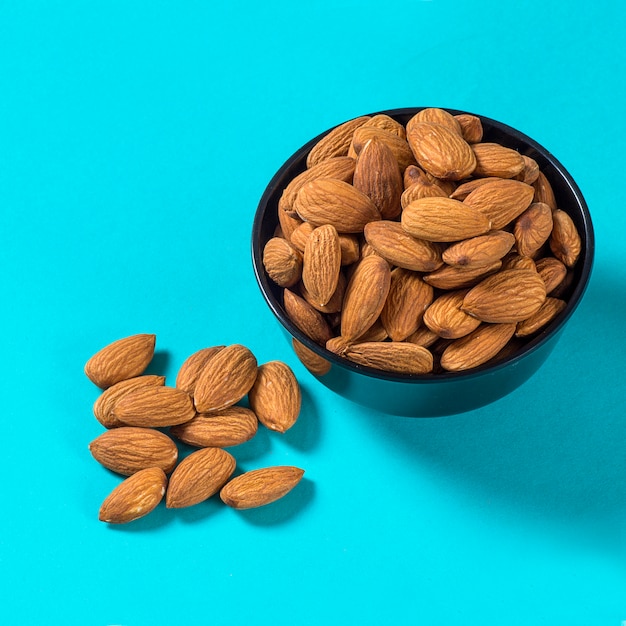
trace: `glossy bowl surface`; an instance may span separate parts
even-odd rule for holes
[[[592,222],[586,202],[578,186],[564,167],[551,153],[526,135],[504,124],[477,114],[481,120],[484,132],[483,141],[500,143],[534,159],[551,184],[559,207],[570,214],[583,240],[581,255],[573,270],[574,277],[566,297],[568,305],[555,320],[521,347],[514,355],[494,364],[487,364],[469,371],[422,375],[406,375],[389,373],[356,364],[338,356],[313,342],[290,321],[282,305],[281,289],[271,281],[265,272],[262,261],[263,247],[273,235],[278,222],[278,202],[284,188],[298,174],[306,169],[306,156],[310,150],[330,129],[309,141],[288,159],[271,180],[261,198],[254,221],[252,235],[252,255],[255,274],[263,296],[289,339],[295,338],[331,363],[329,372],[317,378],[323,385],[351,401],[388,414],[418,417],[431,417],[462,413],[488,404],[506,395],[521,385],[536,372],[548,357],[586,290],[592,270],[594,251],[594,236]],[[403,124],[424,107],[378,111],[369,115],[386,114]],[[452,114],[468,113],[464,111],[445,109]]]

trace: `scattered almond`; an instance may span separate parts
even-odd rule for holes
[[[293,489],[301,480],[304,474],[304,470],[290,466],[278,466],[259,469],[246,472],[230,480],[220,491],[220,499],[229,506],[236,509],[248,509],[267,505],[283,497]]]

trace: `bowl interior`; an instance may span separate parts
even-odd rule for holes
[[[254,270],[264,298],[286,331],[308,347],[331,362],[364,375],[388,380],[418,383],[473,377],[509,366],[536,350],[555,334],[559,332],[575,310],[587,287],[593,263],[594,249],[594,233],[588,207],[580,190],[563,165],[547,150],[526,135],[500,122],[472,113],[481,119],[484,133],[482,142],[495,142],[513,149],[535,160],[552,186],[558,206],[571,216],[581,236],[582,246],[580,257],[573,270],[573,279],[567,292],[562,296],[567,302],[566,308],[548,325],[540,332],[533,336],[514,354],[494,364],[488,364],[465,371],[438,373],[423,375],[395,374],[359,365],[336,355],[311,340],[292,323],[286,314],[282,304],[282,289],[269,278],[264,269],[262,259],[264,245],[274,234],[278,221],[278,202],[285,187],[297,175],[306,169],[306,158],[310,150],[331,128],[311,140],[292,155],[277,172],[267,187],[260,201],[253,225],[252,242],[252,253]],[[386,114],[404,125],[424,106],[375,112],[368,115]],[[469,112],[450,109],[445,109],[453,115]]]

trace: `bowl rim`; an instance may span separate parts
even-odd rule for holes
[[[590,212],[582,192],[568,171],[554,155],[535,140],[515,128],[481,114],[444,107],[439,107],[453,115],[464,114],[477,116],[482,123],[512,137],[515,141],[524,143],[541,155],[569,188],[569,192],[577,201],[583,226],[581,234],[583,263],[580,269],[580,276],[571,293],[563,311],[534,337],[529,340],[516,352],[495,363],[488,363],[463,371],[420,374],[405,374],[381,370],[353,362],[330,351],[312,340],[294,325],[272,293],[272,286],[262,263],[263,251],[260,234],[269,209],[269,200],[276,193],[279,182],[287,171],[303,158],[315,144],[334,129],[349,120],[335,124],[307,142],[292,154],[275,173],[262,194],[255,213],[252,230],[252,260],[255,276],[262,295],[270,309],[288,334],[326,360],[341,367],[366,376],[393,382],[415,384],[437,384],[451,381],[468,380],[515,366],[529,355],[539,349],[552,338],[559,334],[578,306],[589,284],[595,257],[595,236]],[[362,114],[357,117],[378,115],[401,116],[414,115],[418,112],[429,107],[405,107]]]

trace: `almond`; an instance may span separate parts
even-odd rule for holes
[[[490,265],[504,257],[510,250],[515,242],[515,237],[510,233],[501,230],[497,230],[484,235],[471,238],[452,245],[443,252],[442,258],[445,263],[452,266],[467,267],[471,266],[474,267]]]
[[[227,452],[219,448],[210,447],[194,451],[181,461],[175,469],[170,478],[166,496],[166,508],[182,508],[194,505],[208,499],[220,490],[234,472],[236,464],[235,458]]]
[[[390,133],[396,135],[402,139],[406,139],[406,132],[404,126],[386,114],[378,114],[373,116],[363,124],[363,127],[375,127]]]
[[[528,318],[518,323],[515,334],[518,337],[525,337],[530,335],[545,327],[549,323],[560,313],[566,308],[566,302],[560,299],[551,297],[547,297],[543,304],[537,312]]]
[[[400,201],[401,207],[403,209],[415,200],[427,197],[447,197],[446,192],[437,184],[429,181],[424,177],[424,181],[417,181],[403,191]]]
[[[272,237],[265,245],[263,251],[263,264],[266,271],[270,278],[277,284],[282,287],[290,287],[299,282],[302,276],[303,261],[302,254],[283,237]]]
[[[574,266],[580,255],[581,251],[581,239],[572,218],[563,210],[558,209],[552,212],[553,228],[549,241],[550,247],[555,257],[561,261],[565,266],[570,268]]]
[[[113,407],[112,415],[127,426],[148,427],[163,427],[183,423],[192,419],[195,415],[195,411],[191,397],[183,390],[165,386],[144,386],[122,396]]]
[[[487,233],[491,227],[491,221],[480,211],[455,199],[434,197],[421,199],[413,202],[404,209],[401,219],[402,228],[408,233],[416,238],[434,242],[451,242],[458,241]]]
[[[408,337],[407,337],[405,341],[428,348],[430,346],[440,339],[439,335],[430,330],[427,326],[423,325],[421,327]]]
[[[296,327],[307,336],[318,344],[323,345],[331,338],[332,334],[331,330],[326,320],[323,315],[302,298],[286,288],[283,294],[284,309],[287,315]]]
[[[335,127],[315,144],[308,154],[306,162],[308,169],[327,159],[339,156],[346,156],[351,142],[354,131],[370,119],[370,116],[362,116],[341,124]]]
[[[452,290],[470,287],[475,285],[486,276],[493,274],[502,268],[502,261],[496,261],[490,265],[480,266],[449,266],[445,265],[439,269],[424,276],[423,280],[432,286],[439,289]]]
[[[294,208],[302,219],[316,226],[330,224],[334,226],[339,233],[356,233],[361,232],[367,223],[381,218],[380,213],[370,198],[346,182],[328,178],[317,179],[306,184],[299,191],[294,204]]]
[[[533,159],[525,155],[522,155],[522,159],[524,160],[524,169],[518,174],[516,178],[527,184],[532,185],[536,181],[539,176],[540,171],[537,162]]]
[[[517,219],[514,225],[514,233],[518,252],[522,255],[532,257],[544,244],[548,239],[552,231],[553,224],[552,211],[550,207],[544,203],[537,202],[530,205]]]
[[[480,118],[474,115],[468,114],[459,114],[454,116],[460,127],[462,136],[468,143],[472,144],[481,142],[483,137],[483,127]]]
[[[524,159],[517,151],[503,146],[497,143],[485,142],[487,143],[476,143],[471,146],[475,156],[476,162],[476,167],[473,173],[477,177],[499,177],[507,179],[516,177],[524,168],[525,164]]]
[[[537,272],[530,270],[516,269],[502,271],[486,278],[468,292],[463,301],[462,310],[482,321],[493,323],[514,323],[524,320],[538,311],[546,297],[545,284]]]
[[[120,398],[132,391],[144,386],[163,386],[165,382],[165,377],[156,375],[144,375],[118,382],[107,389],[101,394],[95,402],[93,408],[93,412],[96,418],[101,424],[107,428],[115,428],[125,425],[112,415],[113,408]]]
[[[539,171],[536,179],[532,185],[535,190],[534,202],[539,202],[547,204],[553,211],[557,209],[557,205],[553,189],[543,172]]]
[[[400,215],[401,209],[400,199],[403,191],[402,176],[396,159],[390,148],[380,138],[374,137],[363,146],[358,156],[353,181],[354,187],[370,198],[378,210],[383,219],[393,219]]]
[[[534,260],[530,257],[521,255],[516,252],[512,252],[503,259],[502,269],[523,269],[536,271],[536,266]]]
[[[364,232],[366,241],[374,248],[379,255],[393,265],[414,271],[429,272],[439,268],[443,263],[441,256],[441,245],[416,238],[408,234],[399,223],[385,220],[381,220],[366,225]]]
[[[286,240],[291,242],[292,235],[299,225],[303,224],[303,220],[296,214],[294,216],[288,215],[286,211],[278,209],[278,215],[279,225],[283,236]]]
[[[215,355],[225,347],[221,345],[219,346],[208,347],[195,352],[186,359],[181,366],[178,372],[175,386],[179,389],[181,389],[193,396],[198,377],[203,369],[210,360]]]
[[[239,510],[263,506],[279,500],[293,489],[300,481],[304,474],[304,470],[290,466],[274,466],[245,472],[229,481],[220,491],[220,497],[225,504]]]
[[[426,374],[433,370],[433,358],[431,352],[427,349],[414,343],[400,342],[366,342],[347,345],[343,353],[346,358],[358,364],[390,372],[406,374]]]
[[[132,475],[115,488],[102,504],[99,514],[100,521],[118,524],[131,522],[146,515],[155,509],[162,499],[166,489],[167,477],[161,468],[146,468]]]
[[[248,396],[250,407],[263,425],[271,430],[284,433],[295,424],[299,415],[301,406],[301,393],[299,385],[290,367],[281,361],[270,361],[258,367],[258,372],[255,383],[250,390]]]
[[[353,178],[356,162],[354,159],[346,156],[340,156],[327,159],[306,170],[294,178],[287,186],[283,192],[279,202],[279,210],[285,211],[292,216],[296,215],[295,211],[293,207],[298,191],[307,183],[318,178],[331,178],[351,183]]]
[[[385,260],[375,255],[371,255],[360,261],[348,284],[344,298],[344,306],[341,321],[341,334],[348,339],[357,338],[373,325],[381,312],[389,291],[391,278],[389,266]]]
[[[88,360],[85,366],[85,373],[90,380],[100,388],[105,389],[123,380],[139,376],[144,372],[154,355],[156,336],[152,334],[137,334],[113,342],[101,349]]]
[[[421,323],[424,312],[433,300],[433,288],[424,282],[419,274],[402,268],[396,268],[391,273],[391,280],[389,293],[380,316],[381,321],[389,337],[394,341],[402,341],[417,330]]]
[[[450,113],[440,108],[430,107],[432,108],[424,108],[413,116],[407,123],[406,128],[406,132],[410,134],[414,126],[419,123],[431,123],[438,124],[447,128],[457,134],[461,136],[461,127],[459,121]]]
[[[303,261],[302,280],[305,287],[314,300],[322,306],[327,305],[337,288],[341,266],[341,251],[338,233],[334,226],[328,224],[315,228],[307,239],[305,247]]]
[[[534,191],[532,187],[516,180],[498,179],[488,182],[471,192],[462,203],[483,213],[489,220],[493,229],[500,230],[506,226],[529,207],[533,199]]]
[[[331,368],[331,363],[326,359],[322,357],[293,337],[292,342],[293,348],[297,356],[308,371],[317,376],[323,376],[329,372]]]
[[[239,344],[233,344],[224,348],[211,358],[202,370],[198,377],[194,393],[194,402],[198,413],[206,413],[220,410],[235,404],[246,395],[254,383],[257,372],[257,362],[255,357],[249,349]]]
[[[334,313],[339,313],[342,309],[345,290],[347,282],[344,274],[340,271],[338,278],[337,286],[330,299],[326,304],[322,304],[308,291],[304,285],[300,285],[300,292],[303,299],[315,309],[320,312],[329,314]]]
[[[114,472],[128,476],[147,468],[159,468],[168,473],[173,470],[178,458],[178,450],[175,444],[168,436],[161,432],[150,428],[126,427],[120,427],[103,433],[89,444],[89,449],[93,457],[105,467]]]
[[[291,245],[295,247],[299,252],[303,253],[308,239],[315,228],[315,226],[308,222],[302,222],[299,226],[295,228],[291,235],[290,240]]]
[[[199,414],[187,423],[171,427],[170,434],[186,444],[200,448],[209,447],[215,447],[220,448],[238,445],[250,440],[257,433],[258,419],[252,410],[240,406],[233,406],[208,414]]]
[[[482,324],[474,331],[465,337],[456,340],[446,347],[441,357],[441,366],[448,371],[460,371],[477,367],[485,363],[497,355],[513,336],[516,327],[515,323],[503,323],[499,324]]]
[[[389,148],[397,161],[400,172],[403,172],[410,165],[415,164],[415,158],[405,138],[400,137],[395,133],[387,131],[377,127],[364,125],[355,131],[353,136],[351,149],[355,155],[359,155],[364,146],[373,138],[377,138]]]
[[[423,318],[424,323],[429,329],[440,337],[448,339],[456,339],[464,336],[472,332],[480,325],[480,321],[461,310],[464,298],[468,290],[459,290],[442,294],[432,302],[425,312]]]
[[[420,167],[427,172],[438,178],[446,180],[459,180],[467,177],[473,172],[476,165],[476,159],[470,145],[463,139],[459,133],[439,124],[417,122],[407,129],[407,141]]]
[[[553,257],[546,257],[536,261],[536,269],[546,286],[547,295],[549,295],[565,280],[567,273],[567,267],[560,261]]]
[[[461,184],[451,193],[449,197],[462,201],[472,192],[479,187],[494,181],[504,180],[498,177],[486,177],[482,178],[475,178]]]

